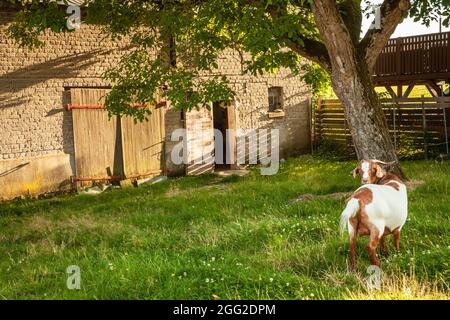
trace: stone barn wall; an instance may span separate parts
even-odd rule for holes
[[[98,28],[86,25],[76,32],[63,34],[46,33],[44,37],[45,47],[32,51],[20,47],[5,35],[4,31],[11,20],[12,14],[7,12],[0,12],[0,199],[8,199],[25,195],[35,195],[70,188],[70,176],[74,175],[74,144],[71,113],[66,111],[64,107],[70,102],[70,88],[108,88],[111,84],[102,79],[102,74],[109,68],[117,64],[121,56],[129,49],[126,43],[114,42]],[[239,55],[230,51],[223,54],[219,61],[218,73],[227,74],[237,94],[236,115],[237,127],[246,130],[261,128],[280,128],[281,151],[283,156],[303,153],[309,151],[309,121],[307,101],[311,94],[309,88],[297,77],[293,77],[288,71],[283,70],[276,74],[257,77],[243,75]],[[268,89],[272,86],[283,87],[284,117],[273,119],[268,117]],[[170,131],[184,125],[181,111],[169,111],[166,120],[166,159],[174,143],[170,139]],[[175,172],[182,173],[183,167],[173,165],[167,160],[166,165]]]

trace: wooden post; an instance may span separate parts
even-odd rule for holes
[[[316,145],[321,138],[322,134],[321,125],[321,112],[322,96],[319,96],[318,98],[318,102],[317,109],[315,115],[315,125],[317,129],[314,133],[314,145]]]
[[[428,149],[426,133],[427,133],[426,115],[424,101],[424,95],[421,96],[422,102],[421,100],[422,112],[423,131],[423,140],[424,146],[425,158],[428,159]]]
[[[448,133],[447,122],[446,111],[446,107],[445,103],[442,103],[443,113],[444,127],[445,135],[446,153],[449,154],[449,146]]]
[[[396,113],[397,117],[397,123],[396,121],[397,127],[396,131],[397,135],[396,140],[396,144],[398,148],[401,148],[401,133],[402,117],[402,113],[400,101],[399,103],[398,101],[396,105],[397,107]]]
[[[397,97],[401,98],[403,95],[403,85],[399,84],[398,86],[397,84]]]
[[[397,38],[396,41],[396,75],[401,75],[402,71],[401,60],[402,42],[402,38]],[[396,94],[400,97],[403,96],[400,94]]]
[[[396,150],[397,148],[397,136],[396,119],[396,110],[398,107],[398,103],[397,100],[393,106],[393,122],[394,140],[394,146]]]
[[[310,149],[312,155],[313,153],[314,146],[313,137],[314,133],[313,122],[313,108],[312,97],[309,97],[308,100],[308,113],[309,121],[310,145]]]

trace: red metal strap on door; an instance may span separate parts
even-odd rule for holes
[[[111,180],[120,181],[122,177],[118,176],[114,176],[96,177],[83,177],[71,176],[71,182],[74,183],[79,182],[98,181],[102,181]]]
[[[86,106],[78,105],[74,105],[68,104],[67,106],[67,110],[70,111],[74,109],[105,109],[105,106],[97,105],[84,105]],[[157,108],[160,107],[168,105],[166,101],[162,101],[150,106],[153,106]],[[148,104],[132,104],[129,106],[134,107],[146,107],[150,105]]]

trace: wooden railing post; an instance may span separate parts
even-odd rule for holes
[[[448,33],[446,33],[446,50],[447,48],[446,55],[446,66],[445,70],[447,73],[450,69],[450,34]]]
[[[428,159],[428,154],[427,135],[427,131],[426,116],[424,99],[424,95],[421,96],[422,101],[421,102],[422,112],[422,116],[423,142],[424,146],[425,158]]]
[[[396,41],[396,75],[401,75],[402,73],[401,57],[402,45],[402,38],[397,38]]]

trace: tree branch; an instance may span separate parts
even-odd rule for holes
[[[354,54],[354,46],[349,32],[336,6],[336,0],[314,0],[312,3],[312,10],[317,27],[319,30],[328,54],[333,71],[345,73],[350,69],[355,67],[353,58]]]
[[[301,36],[297,36],[298,40],[291,39],[286,33],[282,38],[287,47],[301,56],[310,60],[318,64],[325,70],[329,73],[331,73],[331,64],[327,49],[323,43],[319,41],[314,39]],[[279,12],[287,10],[285,7],[280,10],[276,6],[270,5],[265,9],[271,15],[273,19],[279,18]]]
[[[342,0],[341,2],[337,2],[336,5],[342,18],[342,19],[348,30],[355,46],[359,43],[360,35],[361,31],[362,15],[361,4],[361,0]]]
[[[410,0],[385,0],[381,7],[381,30],[369,29],[360,43],[359,47],[363,55],[368,66],[369,71],[372,72],[374,68],[379,55],[397,26],[401,21],[405,12],[410,8]]]
[[[284,40],[287,46],[292,50],[297,53],[301,56],[310,60],[318,64],[325,70],[329,73],[331,73],[331,65],[329,56],[326,48],[324,44],[318,41],[306,38],[300,38],[303,42],[302,45],[297,42],[292,40],[285,36]]]

